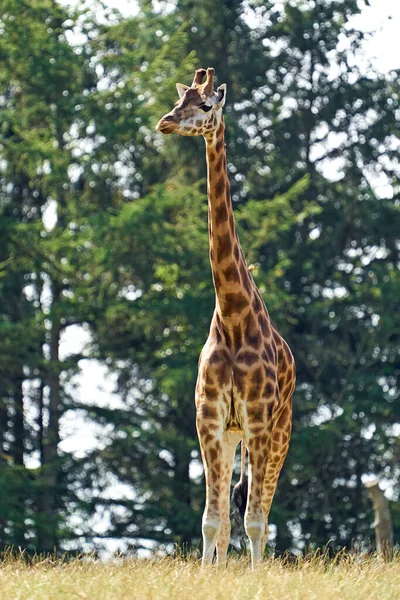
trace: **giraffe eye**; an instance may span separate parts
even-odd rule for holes
[[[212,106],[208,106],[205,104],[204,104],[199,107],[205,112],[209,112],[212,108]]]

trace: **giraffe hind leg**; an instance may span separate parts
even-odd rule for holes
[[[248,498],[245,516],[245,528],[250,544],[252,567],[255,568],[262,558],[262,542],[265,530],[265,521],[264,512],[262,506],[262,490],[266,472],[271,442],[271,433],[266,427],[264,430],[248,440],[249,473],[248,484]]]
[[[264,552],[268,535],[268,519],[273,499],[276,489],[280,473],[288,451],[291,431],[291,407],[289,405],[273,433],[271,450],[267,466],[264,482],[262,496],[262,505],[265,521],[265,531],[262,540],[262,552]]]

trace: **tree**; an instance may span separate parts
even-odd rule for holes
[[[76,410],[69,382],[79,371],[79,360],[90,357],[88,353],[72,352],[65,358],[60,355],[61,338],[71,326],[93,326],[106,305],[108,280],[99,269],[108,248],[94,246],[92,240],[99,242],[104,222],[124,204],[123,185],[129,185],[129,196],[135,198],[142,190],[145,170],[147,187],[158,156],[157,149],[149,144],[149,123],[152,113],[148,108],[150,73],[169,53],[171,68],[178,61],[181,33],[173,33],[170,44],[156,35],[156,28],[163,18],[154,16],[149,36],[143,29],[142,17],[122,23],[118,13],[107,12],[113,27],[98,24],[93,14],[66,9],[53,2],[10,2],[1,16],[3,34],[0,49],[3,67],[0,75],[3,125],[1,141],[2,177],[1,222],[5,241],[1,292],[6,300],[1,325],[10,343],[1,366],[10,376],[4,380],[0,410],[4,469],[1,476],[15,496],[18,484],[18,501],[12,506],[7,499],[2,508],[2,544],[14,543],[41,551],[52,551],[63,539],[75,536],[68,525],[70,512],[83,511],[90,514],[91,504],[79,495],[79,487],[89,483],[91,475],[81,475],[82,462],[60,451],[60,424],[65,413]],[[144,39],[147,45],[147,67],[143,65]],[[15,371],[10,372],[8,352],[15,361]],[[55,213],[54,223],[47,224],[49,209]],[[38,468],[25,468],[34,456]],[[77,32],[82,36],[83,43],[74,43]],[[27,44],[20,44],[27,34]]]

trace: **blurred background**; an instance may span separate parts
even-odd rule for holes
[[[205,151],[203,139],[156,134],[155,123],[176,102],[175,82],[191,84],[194,68],[214,66],[218,84],[227,83],[226,131],[228,163],[237,223],[244,253],[274,321],[293,349],[298,372],[292,440],[271,513],[270,545],[277,553],[318,548],[330,543],[334,549],[373,546],[373,511],[364,484],[378,476],[390,502],[396,541],[400,540],[399,268],[399,27],[399,3],[382,0],[290,0],[286,2],[251,0],[104,1],[2,0],[0,16],[0,548],[12,545],[32,551],[160,552],[199,546],[205,491],[195,427],[194,394],[198,356],[207,334],[215,300],[208,257]]]

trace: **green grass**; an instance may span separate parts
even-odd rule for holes
[[[376,557],[366,558],[342,555],[333,560],[317,555],[290,563],[277,559],[266,560],[254,573],[250,570],[248,561],[231,559],[223,570],[213,567],[202,572],[199,562],[193,560],[171,559],[146,560],[122,559],[106,562],[85,558],[68,561],[36,558],[30,563],[20,558],[6,557],[0,565],[0,598],[9,600],[62,599],[121,600],[125,599],[152,600],[237,600],[261,600],[265,599],[298,600],[367,600],[372,599],[387,600],[400,598],[400,556],[388,564]]]

